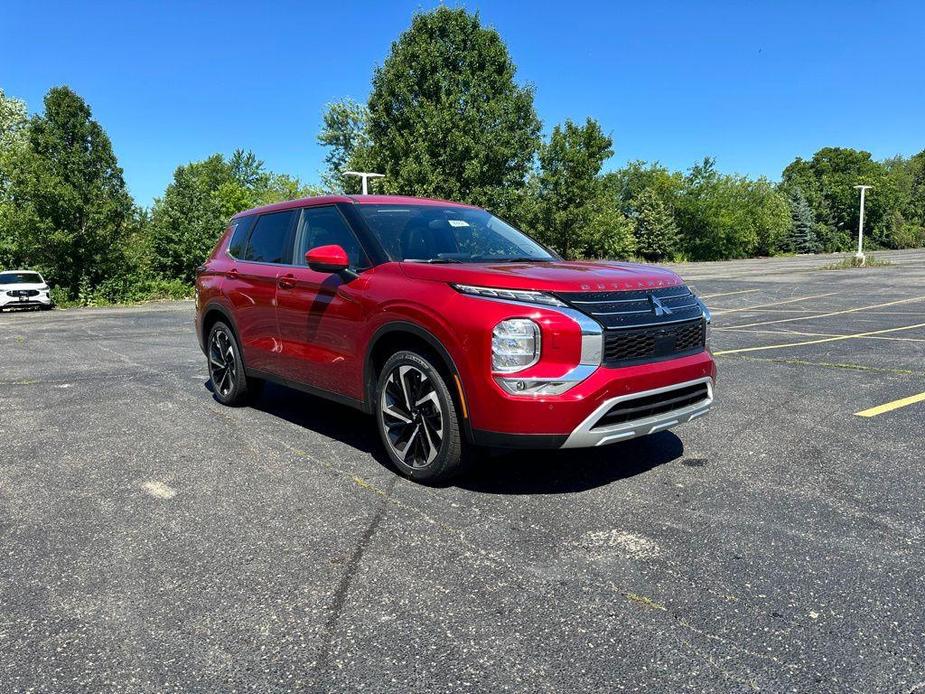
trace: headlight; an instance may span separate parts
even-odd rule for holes
[[[518,318],[503,320],[495,326],[492,333],[492,370],[499,372],[513,372],[522,370],[531,366],[539,360],[541,345],[540,328],[533,320]]]
[[[455,284],[453,286],[458,292],[488,298],[500,299],[553,306],[567,306],[564,302],[549,294],[537,291],[507,289]]]

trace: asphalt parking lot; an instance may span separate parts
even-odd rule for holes
[[[455,486],[428,489],[400,478],[385,466],[371,420],[351,410],[279,387],[269,387],[254,407],[233,410],[216,404],[206,387],[206,365],[192,332],[192,303],[0,315],[0,691],[332,690],[371,691],[925,691],[925,401],[881,407],[925,391],[925,250],[890,254],[893,266],[858,271],[821,271],[827,259],[803,258],[678,266],[714,310],[719,379],[715,412],[676,430],[590,452],[491,454]]]

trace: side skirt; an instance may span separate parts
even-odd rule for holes
[[[276,374],[253,369],[245,368],[246,376],[260,379],[271,382],[348,406],[361,411],[369,415],[372,411],[364,401],[286,378]]]

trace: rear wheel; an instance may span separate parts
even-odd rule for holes
[[[463,467],[465,451],[455,404],[445,381],[437,369],[426,356],[410,351],[399,351],[390,357],[382,368],[378,384],[376,403],[378,428],[386,451],[393,464],[405,475],[420,482],[435,483],[444,481],[458,474]]]
[[[219,321],[214,324],[209,333],[207,354],[213,394],[220,403],[230,406],[238,406],[244,404],[250,396],[255,395],[260,383],[246,377],[244,366],[239,347],[233,331],[223,322]]]

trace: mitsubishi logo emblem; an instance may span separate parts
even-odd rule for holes
[[[658,317],[672,314],[672,310],[662,304],[659,298],[650,294],[648,297],[656,317]]]

